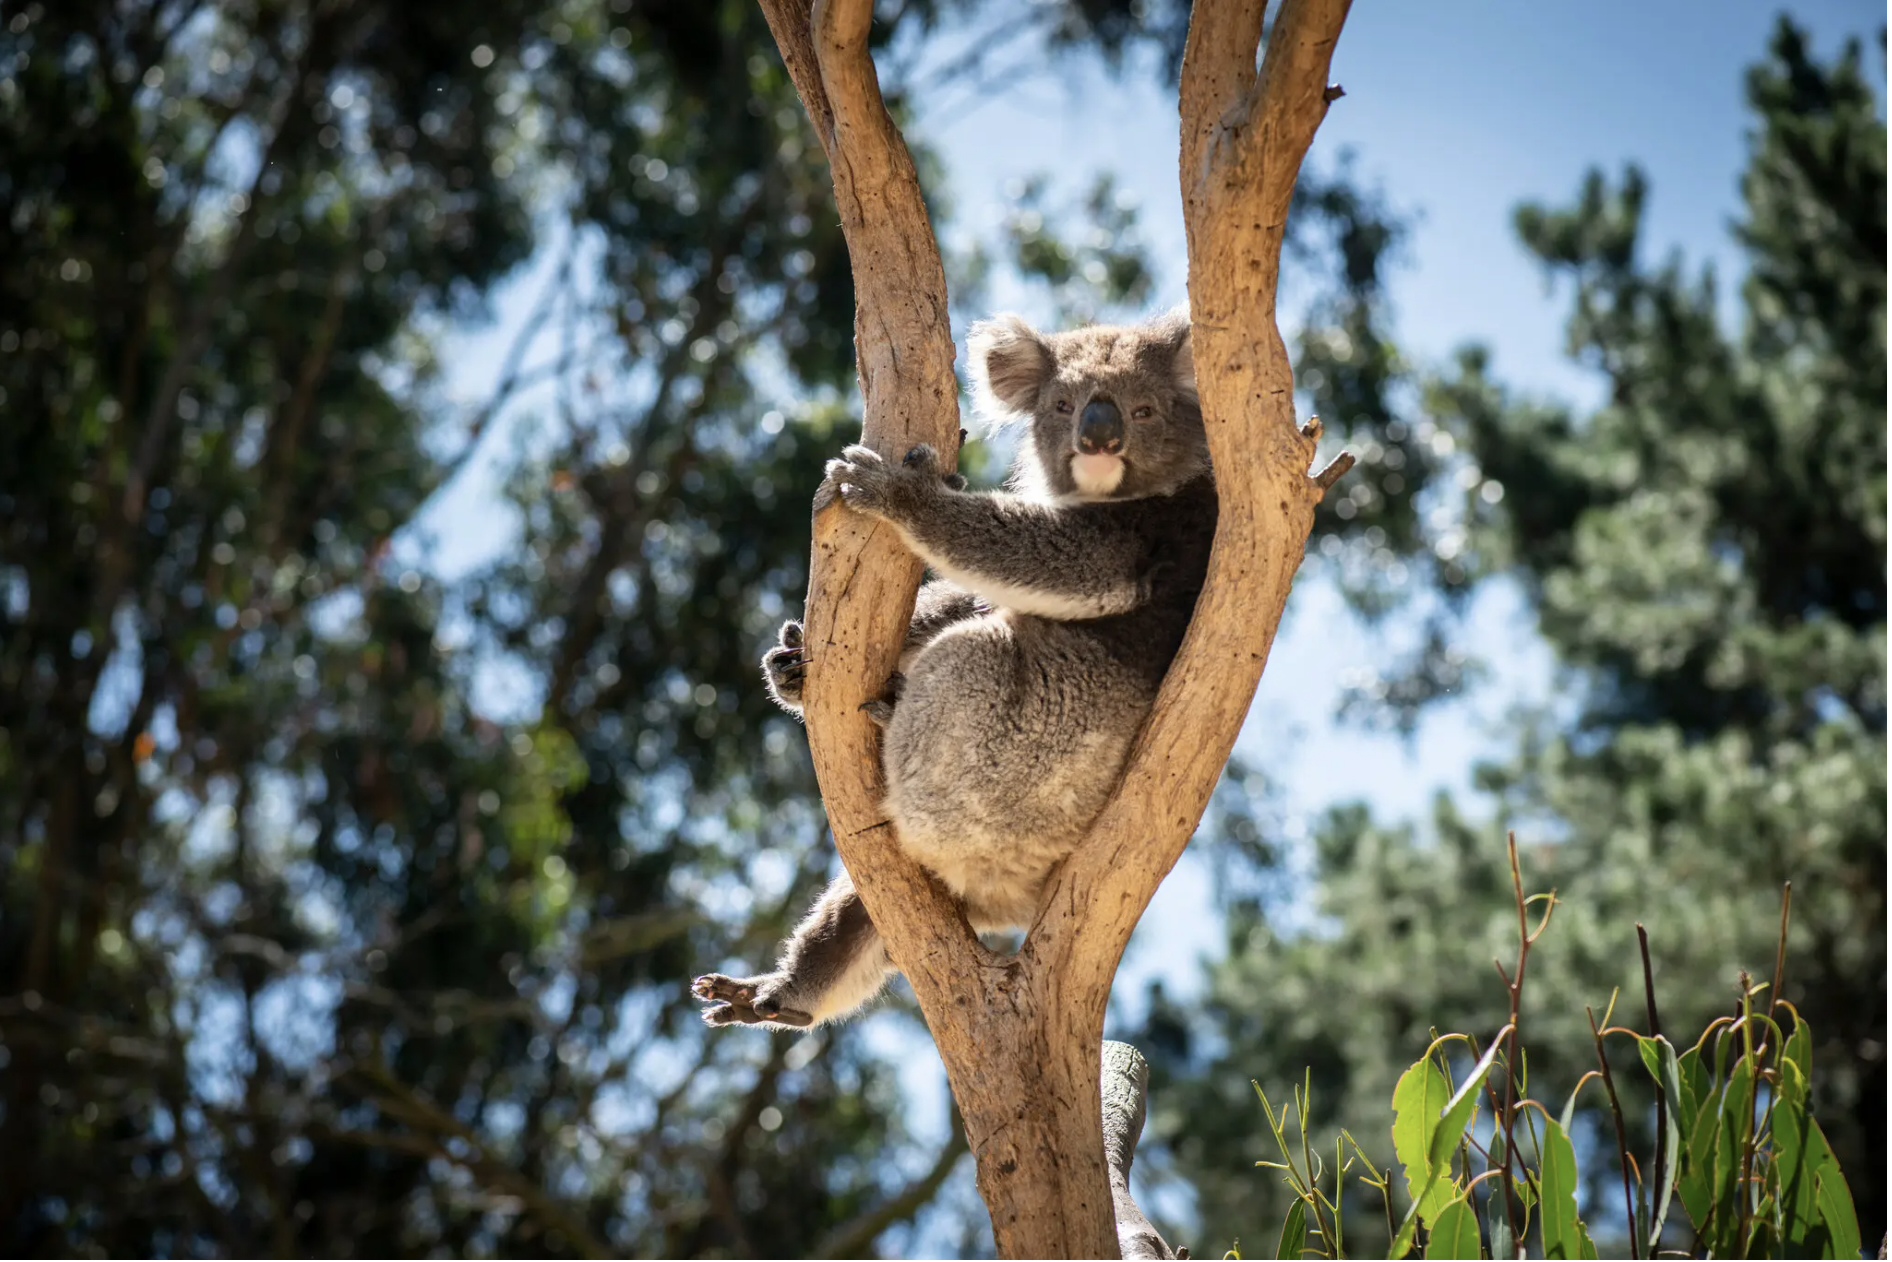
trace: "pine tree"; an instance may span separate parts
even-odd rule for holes
[[[1520,209],[1518,235],[1573,298],[1569,347],[1607,383],[1607,402],[1586,416],[1502,385],[1477,348],[1424,386],[1416,415],[1386,402],[1410,377],[1387,345],[1374,265],[1352,267],[1354,300],[1303,340],[1302,378],[1326,415],[1354,417],[1364,484],[1329,521],[1332,554],[1363,608],[1388,609],[1401,598],[1384,576],[1397,561],[1437,594],[1446,646],[1459,599],[1483,581],[1518,583],[1557,659],[1562,704],[1519,721],[1515,755],[1481,771],[1477,805],[1441,799],[1428,829],[1375,821],[1363,806],[1334,810],[1318,831],[1317,929],[1284,933],[1259,899],[1232,907],[1229,956],[1212,974],[1207,1036],[1199,1014],[1158,1003],[1149,1035],[1173,1075],[1153,1092],[1181,1170],[1196,1181],[1209,1238],[1251,1234],[1280,1217],[1264,1173],[1248,1169],[1261,1130],[1246,1080],[1297,1085],[1309,1066],[1319,1117],[1390,1154],[1384,1125],[1394,1080],[1438,1028],[1493,1033],[1505,1019],[1504,989],[1490,969],[1517,931],[1502,838],[1517,830],[1531,889],[1556,888],[1562,907],[1532,962],[1524,1014],[1534,1095],[1561,1098],[1595,1059],[1583,1007],[1642,992],[1633,924],[1649,926],[1666,1030],[1687,1039],[1734,1005],[1737,971],[1772,979],[1781,882],[1794,881],[1794,916],[1783,992],[1818,1036],[1818,1111],[1854,1189],[1867,1238],[1885,1229],[1885,129],[1854,44],[1830,65],[1814,60],[1800,31],[1785,20],[1747,83],[1755,118],[1738,235],[1748,262],[1738,330],[1722,327],[1714,277],[1641,257],[1642,173],[1590,174],[1572,207]],[[1453,654],[1432,650],[1378,689],[1405,722],[1456,679]],[[1371,265],[1386,234],[1376,208],[1360,203],[1349,238]]]

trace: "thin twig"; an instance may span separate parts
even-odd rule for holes
[[[1507,846],[1519,927],[1519,952],[1515,975],[1505,978],[1509,995],[1509,1019],[1510,1031],[1506,1053],[1505,1101],[1502,1122],[1504,1132],[1503,1177],[1500,1181],[1500,1192],[1503,1197],[1514,1256],[1522,1256],[1523,1243],[1517,1205],[1512,1193],[1512,1167],[1516,1148],[1515,1139],[1517,1053],[1521,1015],[1521,993],[1531,941],[1527,928],[1526,909],[1514,831],[1507,831]],[[1502,964],[1494,960],[1500,975],[1505,976]]]
[[[1791,904],[1792,884],[1790,880],[1783,883],[1780,925],[1775,968],[1770,992],[1769,1013],[1783,1001],[1784,968],[1787,945]]]
[[[1754,1161],[1758,1144],[1758,1134],[1754,1126],[1754,1116],[1762,1075],[1762,1060],[1767,1049],[1764,1036],[1759,1050],[1755,1047],[1751,1001],[1754,990],[1751,976],[1745,970],[1740,974],[1743,1048],[1745,1057],[1749,1064],[1748,1093],[1741,1121],[1742,1144],[1737,1189],[1737,1246],[1747,1239],[1753,1198],[1750,1190]]]
[[[1592,1009],[1586,1006],[1601,1073],[1610,1105],[1617,1136],[1621,1161],[1631,1259],[1641,1258],[1640,1243],[1637,1238],[1630,1156],[1627,1141],[1626,1128],[1605,1050],[1602,1037]]]
[[[1656,1111],[1655,1120],[1656,1144],[1651,1195],[1660,1199],[1674,1173],[1667,1169],[1667,1135],[1669,1103],[1665,1084],[1659,1077],[1656,1086]],[[1650,1038],[1660,1038],[1661,1030],[1654,985],[1648,935],[1644,925],[1638,922],[1636,926],[1644,980],[1646,1008]],[[1648,1243],[1652,1253],[1656,1250],[1657,1240],[1651,1239]]]

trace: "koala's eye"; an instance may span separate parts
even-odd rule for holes
[[[1135,409],[1132,414],[1133,419],[1142,420],[1150,419],[1153,415],[1153,408],[1147,406],[1143,406]]]
[[[1061,414],[1070,414],[1073,410],[1073,406],[1071,402],[1067,400],[1061,399],[1055,402],[1055,410]]]

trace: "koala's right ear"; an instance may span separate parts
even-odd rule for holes
[[[970,331],[968,347],[975,406],[980,413],[996,423],[1030,414],[1036,404],[1039,393],[1053,367],[1052,354],[1044,339],[1019,316],[1007,314],[975,324]]]

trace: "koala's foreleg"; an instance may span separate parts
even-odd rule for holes
[[[691,989],[708,1004],[701,1015],[708,1024],[763,1024],[778,1028],[801,1028],[847,1016],[878,993],[892,969],[883,944],[846,872],[831,884],[787,941],[775,973],[740,979],[714,973],[697,978]]]
[[[830,464],[816,502],[835,495],[850,507],[895,525],[910,549],[946,580],[998,607],[1058,620],[1080,620],[1127,613],[1148,600],[1142,543],[1127,525],[1126,506],[1115,504],[1046,504],[1005,494],[960,492],[941,484],[936,453],[929,447],[916,447],[896,466],[865,446],[852,446]]]

